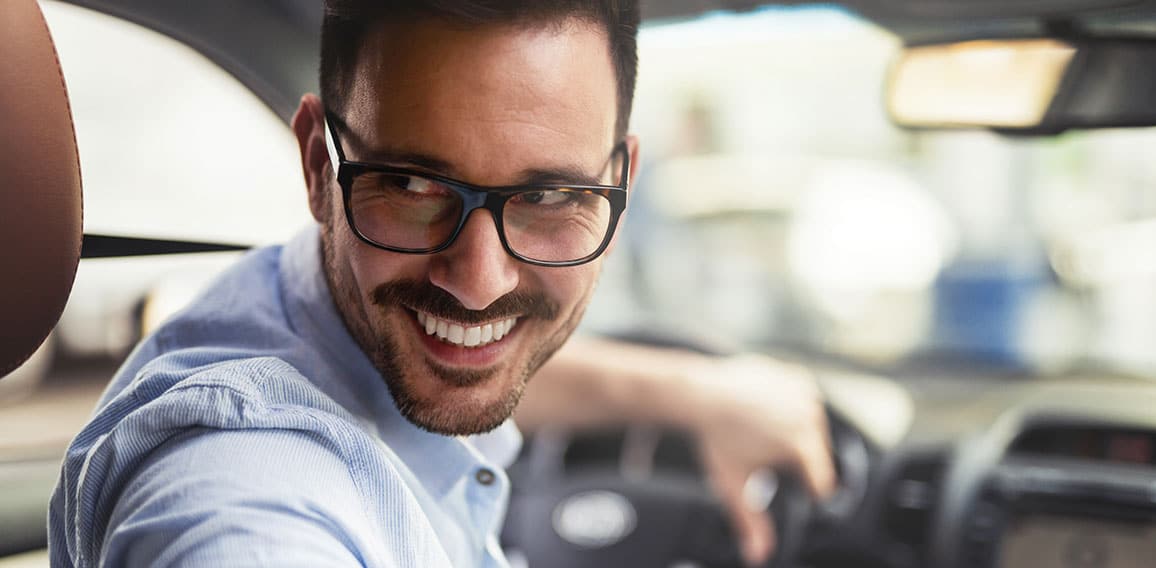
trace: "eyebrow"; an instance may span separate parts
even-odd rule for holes
[[[459,181],[454,175],[455,169],[449,162],[435,156],[418,152],[378,151],[366,152],[366,163],[392,167],[412,167]],[[592,175],[576,166],[560,166],[551,168],[532,168],[521,172],[516,183],[510,185],[560,184],[589,185],[605,185],[598,175]],[[467,182],[462,182],[471,185],[480,185]]]
[[[435,156],[418,152],[413,152],[382,150],[367,151],[363,163],[393,167],[413,167],[426,170],[428,173],[440,175],[472,185],[453,176],[455,170],[449,162]],[[559,184],[568,184],[594,186],[603,184],[599,175],[590,175],[577,166],[563,166],[555,168],[535,168],[521,172],[520,182],[512,185]],[[339,116],[326,111],[326,120],[332,122],[347,136],[356,136]]]

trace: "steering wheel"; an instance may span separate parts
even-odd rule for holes
[[[744,566],[725,511],[694,463],[692,441],[682,434],[638,427],[620,431],[575,435],[557,431],[540,433],[531,440],[523,459],[510,470],[514,488],[503,540],[514,564],[522,554],[531,566],[547,565],[555,568],[602,567],[608,568],[693,566],[736,567]],[[812,513],[811,497],[792,475],[780,475],[772,479],[768,510],[777,528],[777,549],[766,568],[792,568]],[[620,459],[610,459],[609,447],[621,451]]]
[[[502,541],[516,567],[520,555],[531,566],[547,565],[555,568],[600,567],[739,567],[744,565],[723,504],[715,497],[699,467],[692,440],[684,433],[637,426],[621,430],[578,433],[559,431],[542,431],[529,440],[522,458],[509,470],[514,487]],[[768,510],[777,528],[777,549],[764,568],[792,568],[796,563],[813,516],[843,516],[828,503],[815,507],[808,492],[794,475],[783,471],[768,478]],[[681,348],[716,355],[720,352],[680,338],[656,337],[649,332],[644,335],[625,335],[617,338],[653,346]],[[851,427],[829,409],[833,443],[837,453]]]

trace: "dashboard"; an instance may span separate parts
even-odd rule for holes
[[[996,383],[947,379],[936,386],[910,385],[914,414],[905,437],[892,445],[876,445],[873,478],[858,517],[818,547],[816,567],[839,565],[823,558],[823,548],[845,561],[860,554],[874,558],[877,566],[955,568],[1126,568],[1152,566],[1156,559],[1156,386],[1148,380],[1082,378]]]
[[[1000,563],[1005,566],[1051,566],[1133,568],[1144,568],[1151,565],[1156,548],[1156,525],[1051,514],[1032,514],[1012,520],[1005,529],[999,553]]]
[[[802,538],[791,549],[798,568],[1148,568],[1156,563],[1156,384],[1142,380],[1090,377],[1044,380],[947,378],[900,380],[834,370],[819,373],[830,405],[833,441],[843,489],[831,500],[808,509]],[[581,566],[668,566],[671,562],[648,564],[649,560],[681,554],[684,566],[739,566],[723,517],[712,506],[695,469],[692,442],[673,433],[626,431],[532,443],[539,451],[510,470],[515,482],[535,468],[549,472],[522,484],[512,503],[509,541],[523,544],[530,565]],[[589,514],[577,538],[557,522],[571,509]],[[629,471],[641,448],[646,448],[647,485],[637,486]]]
[[[1150,566],[1156,552],[1156,391],[1149,383],[1099,385],[1098,384],[1043,384],[1027,390],[990,425],[955,448],[945,474],[931,553],[932,565],[1019,568],[1051,566],[1079,568]]]
[[[1156,467],[1156,432],[1137,428],[1125,428],[1108,425],[1062,424],[1036,425],[1018,435],[1008,450],[1008,454],[1028,456],[1050,456],[1075,459],[1088,462],[1131,464]]]

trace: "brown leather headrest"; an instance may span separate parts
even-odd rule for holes
[[[63,78],[47,25],[35,0],[3,0],[0,4],[0,378],[18,366],[44,341],[60,316],[71,289],[79,258],[82,234],[82,208],[80,171],[72,120]]]

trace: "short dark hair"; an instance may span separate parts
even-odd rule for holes
[[[617,83],[617,113],[616,132],[619,139],[625,135],[631,113],[638,66],[637,41],[640,14],[638,0],[326,0],[321,39],[320,85],[322,98],[328,108],[336,112],[342,111],[351,86],[361,48],[367,37],[377,26],[386,22],[406,22],[429,18],[465,25],[480,25],[510,23],[518,25],[534,25],[558,23],[575,18],[599,25],[607,35]]]

